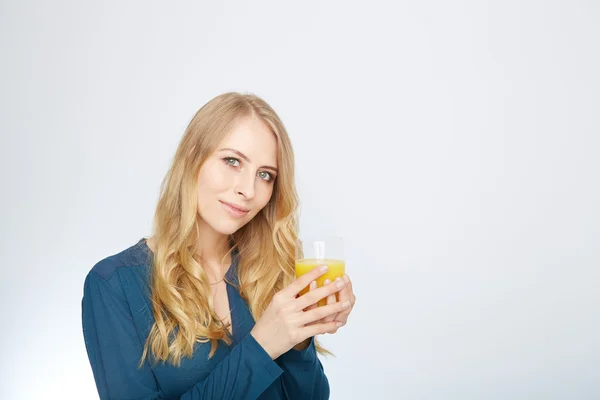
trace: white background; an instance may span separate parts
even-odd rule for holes
[[[266,2],[32,1],[4,0],[0,5],[0,164],[2,176],[1,215],[1,390],[3,399],[93,399],[98,397],[82,339],[80,309],[84,276],[96,262],[129,246],[149,234],[159,186],[185,128],[195,111],[214,96],[230,90],[257,93],[274,106],[288,128],[296,150],[303,234],[340,234],[346,239],[348,268],[359,300],[347,327],[323,340],[338,357],[322,360],[331,384],[332,399],[600,399],[600,216],[599,205],[600,7],[596,1],[568,1]]]

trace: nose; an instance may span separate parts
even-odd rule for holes
[[[255,194],[255,183],[256,181],[252,173],[248,173],[244,174],[240,174],[236,183],[235,190],[237,194],[243,196],[247,200],[253,198]]]

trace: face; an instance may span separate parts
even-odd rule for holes
[[[210,155],[201,168],[198,175],[198,212],[201,220],[217,232],[224,235],[230,235],[242,227],[264,208],[271,198],[277,173],[277,143],[275,135],[263,121],[256,117],[245,117],[237,125],[221,142],[214,153]]]

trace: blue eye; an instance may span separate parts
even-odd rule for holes
[[[234,157],[226,157],[222,159],[225,164],[232,167],[236,168],[240,166],[240,160]],[[270,172],[262,171],[258,171],[258,176],[263,180],[267,182],[270,182],[274,180],[274,176]]]
[[[225,163],[231,166],[235,167],[239,166],[239,160],[233,157],[227,157],[223,159]]]
[[[260,178],[266,181],[270,181],[273,180],[273,175],[268,172],[264,171],[260,171],[258,174]]]

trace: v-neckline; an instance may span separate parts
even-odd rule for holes
[[[234,249],[231,256],[231,262],[229,267],[225,274],[225,278],[227,300],[229,311],[229,316],[231,327],[231,332],[229,332],[234,343],[239,342],[238,331],[235,327],[238,317],[234,312],[235,305],[234,300],[234,296],[240,297],[240,295],[234,285],[239,285],[237,274],[238,258],[238,253],[237,249]],[[148,255],[150,266],[155,253],[150,248],[147,243],[147,238],[143,238],[137,243],[142,245],[143,251]]]
[[[231,329],[230,333],[232,340],[236,343],[238,342],[237,337],[237,329],[235,329],[236,321],[236,315],[234,314],[234,310],[233,295],[240,295],[236,293],[236,289],[230,283],[226,281],[226,289],[229,311],[230,329]]]

